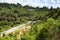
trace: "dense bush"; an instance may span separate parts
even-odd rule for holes
[[[59,26],[60,22],[59,20],[55,20],[51,18],[50,17],[47,21],[42,23],[38,24],[37,23],[33,25],[31,31],[30,32],[25,34],[25,35],[22,36],[22,40],[59,40],[60,38],[59,39],[60,34],[60,30],[59,32],[60,28],[59,30],[60,24]]]

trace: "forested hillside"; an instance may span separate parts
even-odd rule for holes
[[[60,40],[59,36],[60,38],[60,8],[59,7],[55,8],[51,7],[52,8],[45,7],[39,8],[41,7],[34,7],[26,5],[27,6],[23,6],[20,4],[19,3],[15,4],[1,3],[0,4],[0,32],[4,31],[11,28],[15,25],[24,23],[28,21],[35,21],[37,22],[33,24],[31,30],[28,32],[23,34],[19,40],[21,39],[22,40]],[[18,40],[16,36],[18,33],[14,34],[16,35],[9,34],[11,35],[5,36],[0,38],[2,40],[6,39],[7,40]]]
[[[7,29],[12,27],[17,24],[21,24],[27,21],[30,21],[35,20],[33,21],[38,20],[39,20],[45,15],[49,12],[47,11],[48,9],[45,10],[46,7],[41,8],[39,9],[38,7],[34,8],[27,5],[25,6],[23,6],[20,4],[19,3],[15,4],[2,3],[0,3],[0,28],[1,30],[0,31],[4,31],[5,27]],[[7,28],[7,26],[8,26],[8,27]],[[3,28],[4,28],[4,29],[3,30]]]

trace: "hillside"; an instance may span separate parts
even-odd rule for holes
[[[31,29],[30,28],[28,32],[24,32],[24,33],[22,33],[23,35],[18,35],[20,31],[16,31],[15,34],[12,33],[8,35],[2,37],[0,37],[1,40],[5,40],[6,39],[6,40],[60,40],[59,36],[60,37],[60,8],[57,7],[57,8],[53,8],[53,7],[49,8],[48,7],[42,7],[41,9],[40,7],[32,7],[32,6],[28,6],[27,4],[26,6],[23,6],[21,4],[18,3],[17,4],[0,3],[0,32],[7,30],[17,25],[23,24],[22,23],[26,23],[27,21],[32,21],[33,22],[36,21],[37,22],[29,26],[31,26]],[[28,25],[28,24],[27,25]],[[18,36],[17,35],[18,35]],[[20,38],[19,37],[20,37]],[[19,39],[18,39],[19,38]]]
[[[1,28],[0,32],[8,29],[12,27],[17,24],[21,24],[27,21],[30,21],[35,20],[33,21],[38,20],[39,20],[45,15],[49,12],[43,8],[39,9],[38,7],[34,8],[27,5],[25,6],[23,6],[20,4],[19,3],[15,4],[2,3],[0,3],[0,30]],[[8,26],[8,27],[7,28],[7,26]]]

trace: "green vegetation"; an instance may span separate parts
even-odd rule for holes
[[[25,34],[21,36],[21,40],[59,40],[60,38],[59,39],[60,33],[60,19],[58,20],[54,20],[53,18],[49,18],[49,20],[48,18],[46,22],[41,22],[37,21],[36,23],[32,25],[32,27],[30,31],[25,33]],[[4,39],[9,40],[18,40],[17,37],[18,33],[17,33],[14,35],[11,34],[0,38],[2,40],[6,40]]]
[[[59,39],[60,33],[60,28],[59,30],[60,26],[59,23],[60,25],[60,20],[55,20],[51,18],[49,18],[46,22],[40,23],[39,22],[34,24],[32,27],[31,31],[29,33],[25,33],[25,35],[23,35],[21,39],[24,40],[59,40],[60,38]]]
[[[18,40],[22,39],[20,40],[60,40],[59,36],[60,38],[60,8],[55,8],[55,9],[51,7],[50,9],[46,7],[41,8],[37,7],[36,8],[26,5],[27,6],[23,6],[20,4],[19,3],[15,4],[1,3],[0,2],[1,7],[0,5],[0,32],[8,29],[14,26],[15,25],[29,21],[35,21],[37,22],[33,24],[32,27],[29,32],[27,32],[22,35],[20,35],[20,38],[21,39],[18,39],[19,37],[17,39],[17,36],[19,33],[17,30],[16,34],[12,35],[14,34],[12,33],[3,37],[0,37],[0,40],[6,40],[4,39],[9,40]],[[26,26],[29,25],[28,23]]]

